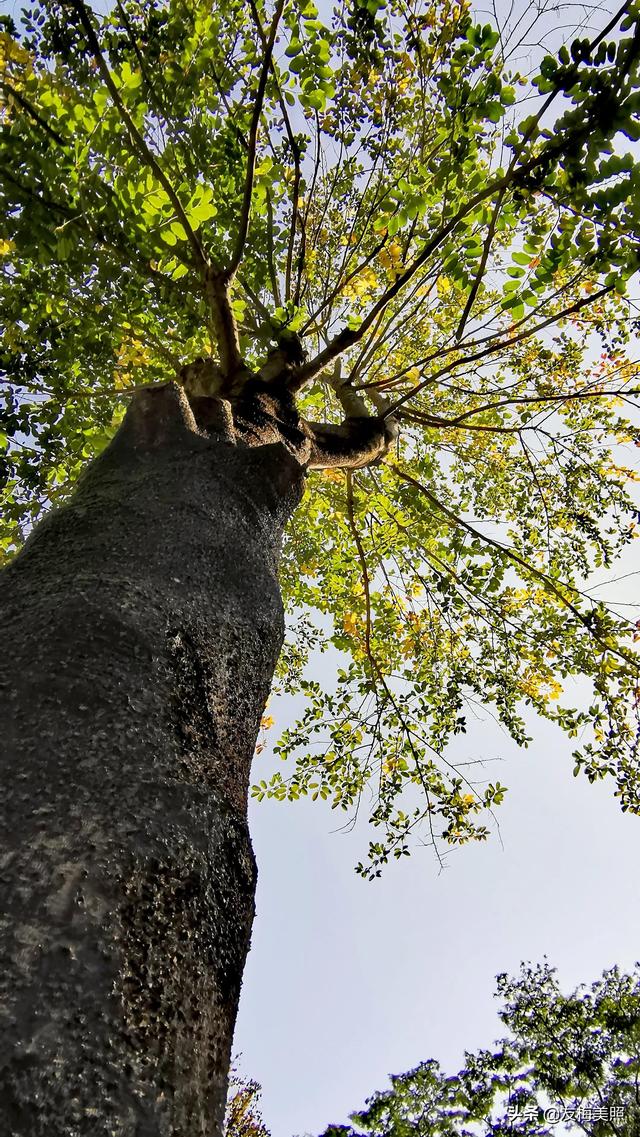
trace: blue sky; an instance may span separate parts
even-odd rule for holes
[[[343,1122],[368,1094],[385,1087],[387,1074],[401,1072],[432,1056],[453,1072],[462,1061],[463,1050],[489,1044],[502,1033],[493,992],[496,973],[517,971],[521,959],[541,960],[546,953],[567,989],[591,980],[615,962],[629,969],[640,954],[640,818],[621,813],[610,783],[593,784],[572,777],[571,742],[552,725],[529,719],[534,741],[528,750],[518,750],[486,712],[457,746],[460,758],[496,755],[502,759],[486,767],[486,779],[506,783],[510,789],[498,813],[502,837],[452,853],[442,874],[431,850],[425,849],[389,869],[379,882],[363,882],[352,869],[366,847],[367,829],[348,835],[332,832],[341,820],[321,803],[263,803],[252,808],[251,826],[260,872],[253,942],[246,970],[235,1047],[242,1055],[242,1071],[262,1082],[264,1115],[275,1137],[321,1132],[328,1122]],[[632,601],[636,578],[630,577],[607,592],[617,600]],[[611,576],[640,570],[640,557],[635,547]]]

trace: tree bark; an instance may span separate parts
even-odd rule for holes
[[[259,723],[282,642],[284,620],[276,573],[283,529],[302,492],[302,467],[282,443],[234,444],[223,405],[210,417],[208,433],[198,429],[184,394],[171,387],[139,395],[115,440],[87,472],[69,505],[45,518],[4,574],[0,609],[4,641],[0,674],[3,791],[0,811],[0,1133],[4,1137],[215,1137],[221,1132],[232,1035],[253,914],[256,871],[246,821],[248,779]]]

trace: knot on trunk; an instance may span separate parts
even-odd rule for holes
[[[171,382],[158,387],[139,389],[132,398],[121,429],[116,438],[119,445],[128,444],[135,449],[148,449],[162,446],[184,434],[197,432],[197,425],[186,392],[175,382]]]
[[[211,356],[197,357],[183,366],[179,371],[177,377],[179,383],[183,386],[187,396],[191,399],[198,397],[212,397],[217,395],[222,391],[224,382],[224,375],[221,367]]]

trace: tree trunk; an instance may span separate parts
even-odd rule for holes
[[[248,782],[255,740],[284,632],[277,568],[283,526],[302,493],[302,468],[282,444],[233,445],[221,415],[217,433],[199,432],[185,397],[174,386],[138,396],[115,440],[88,471],[69,505],[44,519],[4,575],[0,606],[4,644],[1,669],[3,797],[0,806],[0,1134],[4,1137],[213,1137],[221,1132],[231,1043],[254,908],[255,865],[245,819]]]

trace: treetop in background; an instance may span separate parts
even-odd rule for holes
[[[637,1084],[640,1071],[640,972],[625,974],[613,967],[587,989],[582,987],[566,997],[560,990],[553,969],[546,965],[522,965],[519,977],[498,976],[497,995],[504,1005],[499,1015],[510,1035],[489,1049],[465,1054],[465,1066],[454,1076],[444,1076],[435,1060],[424,1062],[408,1073],[392,1077],[392,1089],[374,1095],[363,1110],[352,1115],[353,1126],[330,1126],[322,1137],[480,1137],[541,1137],[559,1132],[597,1137],[635,1137],[640,1117]]]
[[[381,416],[398,436],[393,452],[365,470],[314,473],[288,536],[283,579],[293,633],[280,665],[280,690],[307,696],[307,709],[275,748],[290,765],[258,779],[254,796],[324,798],[354,817],[365,794],[376,833],[360,872],[374,876],[390,855],[405,855],[415,834],[439,847],[487,837],[487,817],[506,790],[448,759],[447,743],[465,730],[469,706],[488,704],[518,743],[528,742],[521,708],[530,706],[581,740],[574,766],[592,781],[611,774],[623,809],[640,810],[637,762],[639,688],[635,620],[591,596],[590,574],[611,565],[636,533],[632,452],[640,434],[628,411],[639,388],[632,346],[638,315],[628,287],[638,266],[640,171],[633,144],[640,136],[640,6],[631,2],[596,26],[581,26],[558,51],[551,9],[516,11],[503,27],[476,23],[467,3],[368,0],[321,15],[310,0],[230,0],[223,4],[119,0],[104,17],[77,0],[31,6],[20,25],[5,16],[0,33],[0,190],[5,208],[0,230],[4,476],[2,548],[9,557],[43,509],[64,500],[84,465],[112,437],[131,391],[209,369],[233,403],[251,377],[284,385],[310,420]],[[305,671],[310,649],[330,645],[343,654],[336,686],[323,687]]]

